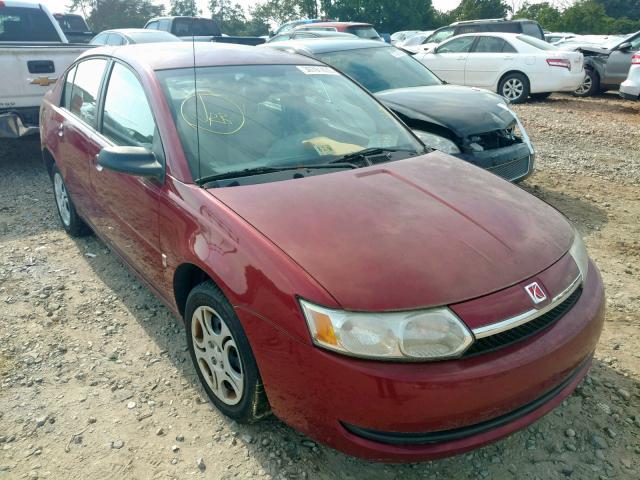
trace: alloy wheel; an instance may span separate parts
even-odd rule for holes
[[[218,399],[228,405],[236,405],[241,401],[244,390],[244,375],[242,361],[233,335],[222,317],[212,308],[208,306],[200,306],[193,313],[191,325],[191,332],[197,365],[211,390]]]
[[[586,75],[584,80],[583,81],[583,82],[575,91],[576,94],[583,95],[589,92],[592,87],[592,81],[593,83],[591,76],[587,75]]]
[[[54,187],[56,203],[61,219],[65,226],[70,226],[71,220],[71,211],[70,207],[68,194],[65,187],[64,183],[60,174],[56,172],[54,179]]]
[[[502,91],[502,96],[512,101],[519,99],[522,95],[524,91],[524,84],[520,79],[516,78],[510,78],[504,83]]]

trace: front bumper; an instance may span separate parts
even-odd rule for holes
[[[375,460],[412,462],[458,454],[500,439],[526,426],[549,412],[571,393],[586,374],[602,328],[604,313],[604,294],[600,274],[591,263],[588,280],[578,301],[562,318],[540,333],[517,343],[492,352],[463,359],[428,363],[397,363],[360,360],[331,353],[297,340],[264,319],[241,309],[237,311],[252,346],[273,412],[286,423],[319,441],[348,454]],[[389,442],[388,437],[419,437],[458,430],[466,433],[456,438],[423,442]],[[372,437],[361,432],[371,432],[382,436]],[[477,427],[489,423],[489,429]]]
[[[34,135],[39,133],[39,107],[23,108],[0,111],[0,138],[19,138],[25,136]]]
[[[521,143],[506,147],[490,150],[479,151],[481,152],[455,154],[455,156],[487,170],[507,180],[514,182],[518,182],[525,179],[533,173],[535,160],[535,155],[532,150],[526,143]]]

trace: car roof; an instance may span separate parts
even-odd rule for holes
[[[140,70],[148,69],[157,70],[187,68],[194,66],[194,54],[196,60],[195,65],[199,67],[234,65],[263,65],[280,64],[303,65],[321,65],[321,63],[309,58],[272,49],[261,49],[251,46],[202,42],[181,42],[175,42],[138,44],[114,47],[110,46],[100,47],[87,51],[78,58],[101,56],[106,56],[121,60]]]
[[[345,50],[354,50],[368,48],[396,48],[391,45],[386,43],[374,40],[358,39],[345,39],[338,37],[330,37],[326,38],[304,39],[296,39],[283,41],[266,45],[264,47],[283,49],[289,48],[298,51],[303,51],[307,54],[312,55]]]
[[[160,31],[151,29],[131,28],[121,28],[119,29],[113,29],[105,30],[99,33],[119,33],[124,34],[139,33],[146,34],[153,33],[157,33]]]
[[[443,43],[456,39],[466,37],[477,36],[481,36],[500,37],[506,39],[513,39],[518,40],[518,38],[525,34],[519,33],[495,32],[470,32],[472,33],[467,33],[451,37],[444,42]],[[535,36],[531,38],[536,38]]]
[[[330,27],[349,26],[372,26],[372,24],[364,22],[317,22],[315,23],[306,24],[305,27],[316,26]]]

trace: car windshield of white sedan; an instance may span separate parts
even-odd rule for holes
[[[317,54],[318,58],[353,78],[370,91],[375,93],[391,89],[438,85],[442,83],[438,78],[419,62],[401,50],[393,47],[373,47],[347,50]]]
[[[371,148],[407,150],[407,156],[422,152],[424,148],[391,114],[354,83],[327,66],[295,65],[253,65],[249,66],[226,66],[197,68],[195,81],[193,68],[158,71],[194,180],[200,180],[234,172],[264,168],[326,164],[337,161],[346,155]]]

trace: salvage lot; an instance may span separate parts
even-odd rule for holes
[[[54,209],[51,185],[40,163],[37,141],[13,142],[0,147],[0,332],[0,478],[110,478],[114,476],[136,478],[250,478],[254,477],[291,478],[524,478],[638,478],[640,474],[640,236],[640,153],[636,145],[640,134],[640,106],[611,94],[583,100],[556,94],[547,101],[515,106],[538,151],[537,172],[522,186],[566,213],[584,236],[591,255],[602,271],[608,297],[606,325],[589,379],[562,406],[536,424],[500,442],[473,453],[441,461],[411,465],[384,465],[356,460],[311,442],[273,418],[252,426],[239,426],[223,417],[208,404],[190,363],[182,327],[94,236],[73,241],[61,230]]]

